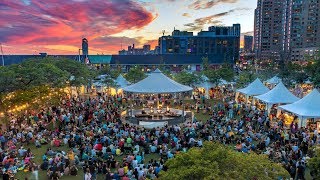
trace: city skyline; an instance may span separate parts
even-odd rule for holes
[[[48,0],[45,5],[34,0],[5,0],[0,3],[0,43],[2,43],[5,54],[37,54],[41,52],[46,52],[49,54],[77,54],[81,44],[82,38],[87,38],[89,43],[89,54],[116,54],[121,48],[126,49],[128,45],[134,44],[138,47],[142,47],[145,44],[151,44],[151,49],[158,43],[158,39],[162,34],[162,30],[165,30],[165,35],[169,35],[175,29],[193,31],[195,36],[199,30],[207,30],[207,26],[218,25],[225,25],[229,26],[236,23],[241,23],[241,34],[252,35],[253,31],[254,17],[254,9],[256,6],[256,0],[198,0],[194,1],[188,0],[181,1],[175,0],[144,0],[134,1],[130,0],[116,1],[82,0],[71,0],[67,1],[57,0]]]

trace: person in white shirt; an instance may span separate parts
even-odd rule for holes
[[[86,170],[88,171],[86,171],[84,180],[91,180],[92,175],[91,174],[89,171],[89,169]]]

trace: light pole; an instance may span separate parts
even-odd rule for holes
[[[79,56],[78,61],[81,62],[80,54],[82,49],[79,49]]]

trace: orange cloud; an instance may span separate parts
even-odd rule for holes
[[[35,0],[24,1],[18,0],[2,0],[0,4],[0,42],[11,47],[21,47],[21,49],[16,48],[16,52],[10,49],[11,53],[31,52],[21,50],[29,46],[38,51],[49,52],[56,54],[61,54],[70,53],[74,51],[78,51],[77,47],[81,47],[81,39],[86,36],[89,40],[89,47],[92,52],[114,53],[118,51],[120,46],[116,49],[117,42],[112,44],[105,42],[100,42],[99,38],[112,35],[130,29],[138,29],[144,27],[154,20],[154,15],[139,4],[130,0],[113,1],[89,0],[46,0],[45,3]],[[61,47],[69,47],[67,51]],[[121,39],[114,39],[120,43]]]

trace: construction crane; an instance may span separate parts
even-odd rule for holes
[[[4,56],[2,46],[1,42],[0,44],[1,51],[2,57],[2,66],[6,65],[4,63]]]

